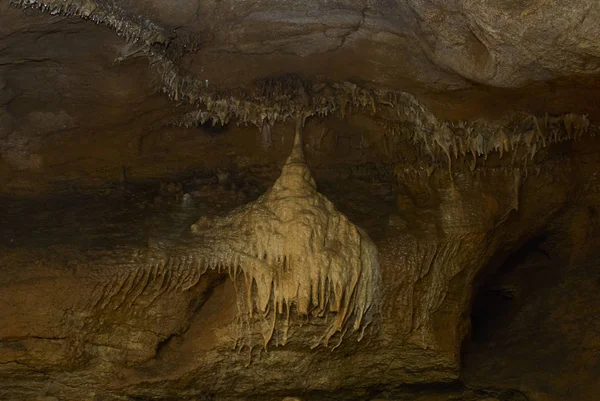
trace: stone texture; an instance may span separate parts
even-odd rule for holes
[[[148,284],[140,295],[133,284],[145,260],[131,256],[136,249],[144,250],[144,234],[139,234],[139,227],[149,227],[152,238],[178,236],[202,211],[181,206],[179,202],[146,216],[113,204],[103,213],[124,218],[102,219],[100,205],[111,199],[119,205],[123,194],[106,199],[83,199],[79,208],[71,206],[64,212],[32,203],[33,209],[17,210],[15,203],[6,205],[18,220],[24,213],[30,217],[3,250],[2,319],[8,323],[2,330],[4,393],[26,398],[41,393],[61,399],[93,399],[97,396],[163,398],[214,394],[217,399],[267,397],[282,393],[300,393],[318,400],[318,393],[335,393],[336,389],[352,388],[355,399],[368,396],[359,389],[367,387],[393,388],[400,383],[452,382],[459,376],[461,340],[467,332],[471,282],[482,268],[552,224],[566,227],[557,216],[578,197],[576,177],[591,177],[589,160],[567,174],[565,168],[552,172],[553,180],[530,177],[519,183],[514,175],[488,170],[485,181],[469,175],[456,174],[452,183],[441,170],[424,187],[422,178],[404,179],[391,213],[361,224],[369,229],[380,252],[383,288],[381,315],[362,343],[345,342],[334,351],[321,348],[311,351],[305,345],[320,325],[315,320],[308,329],[296,329],[301,320],[294,319],[288,346],[235,353],[231,331],[236,315],[235,290],[221,274],[208,275],[195,286],[184,292],[168,285],[186,272],[157,275],[147,272]],[[353,201],[348,212],[350,217],[383,201],[371,196],[365,204]],[[342,197],[356,197],[348,184],[345,190],[329,197],[335,201]],[[68,228],[50,238],[52,221]],[[85,216],[93,210],[100,220],[86,222]],[[44,371],[42,381],[30,372]],[[73,236],[76,221],[82,234]],[[206,204],[210,198],[200,198],[194,202]]]
[[[494,86],[517,87],[532,81],[545,81],[572,75],[593,75],[599,72],[600,49],[594,39],[598,34],[599,6],[590,1],[580,0],[565,4],[553,0],[519,1],[434,1],[413,0],[405,2],[380,1],[292,2],[263,1],[255,3],[229,1],[215,2],[186,2],[180,7],[164,7],[160,0],[145,2],[130,2],[138,12],[164,24],[181,25],[192,31],[201,32],[203,40],[198,60],[202,60],[204,77],[217,82],[243,79],[254,71],[264,73],[292,72],[305,73],[311,72],[332,77],[343,73],[347,79],[351,68],[363,80],[389,85],[409,79],[440,88],[471,86],[473,82]],[[206,68],[206,60],[217,60],[222,57],[252,62],[233,65],[229,69],[219,71]],[[354,55],[354,62],[342,66],[338,59]],[[327,53],[326,62],[312,64],[311,60],[326,60],[318,56]],[[272,56],[260,62],[258,55]],[[181,15],[195,7],[195,12]],[[272,59],[271,68],[264,66]],[[176,17],[174,9],[182,11]]]
[[[158,1],[73,1],[56,16],[54,7],[67,2],[0,2],[0,209],[0,400],[140,401],[145,400],[341,400],[594,401],[598,393],[597,262],[600,153],[597,140],[600,9],[593,1],[402,1]],[[189,289],[178,286],[191,271],[181,268],[156,271],[145,256],[152,243],[186,241],[193,221],[207,221],[254,201],[274,183],[293,142],[292,118],[306,118],[303,152],[320,191],[353,223],[363,228],[378,249],[381,275],[380,309],[361,342],[343,341],[338,349],[306,346],[328,326],[326,320],[291,313],[288,345],[234,349],[240,304],[238,290],[224,272],[208,271]],[[252,107],[252,118],[231,111]]]
[[[409,5],[418,18],[425,49],[437,64],[452,71],[470,81],[494,86],[511,87],[520,86],[528,82],[546,80],[572,75],[597,74],[600,49],[592,38],[598,33],[599,25],[595,22],[600,16],[600,8],[594,3],[583,0],[566,3],[543,0],[526,2],[516,1],[441,1],[414,1]]]
[[[465,373],[467,380],[480,385],[493,382],[499,385],[515,387],[537,399],[593,400],[600,389],[597,379],[599,373],[597,360],[599,328],[593,315],[597,312],[598,258],[595,236],[597,216],[595,207],[582,206],[566,213],[560,218],[565,224],[551,224],[540,236],[524,246],[517,256],[508,260],[495,276],[490,277],[482,298],[479,325],[474,332],[474,342],[465,350]],[[501,300],[497,293],[509,290],[510,295]],[[519,360],[518,364],[513,366],[511,362]],[[538,276],[539,272],[544,272],[543,277]]]
[[[242,92],[255,90],[253,80],[293,73],[317,86],[321,82],[354,81],[367,87],[408,90],[439,116],[452,120],[502,116],[518,110],[536,114],[572,112],[597,116],[597,52],[593,46],[596,7],[585,8],[585,1],[569,4],[569,13],[555,3],[420,2],[402,3],[382,2],[296,3],[278,2],[182,2],[180,7],[165,7],[161,2],[128,2],[109,12],[126,21],[151,20],[172,43],[167,55],[189,76],[207,84],[209,89],[242,88]],[[1,6],[0,62],[2,162],[0,166],[5,191],[31,192],[60,183],[85,181],[92,185],[121,180],[125,169],[136,163],[139,178],[157,175],[147,170],[148,159],[159,163],[165,174],[195,167],[198,163],[192,160],[184,166],[180,157],[175,169],[168,154],[146,156],[148,142],[174,142],[168,138],[181,137],[190,145],[206,146],[193,132],[166,132],[163,126],[191,109],[154,93],[163,77],[157,76],[139,44],[129,44],[111,28],[75,17],[51,16],[35,9],[21,10],[4,1]],[[472,57],[489,57],[488,68]],[[96,151],[108,147],[119,150],[106,154]],[[526,36],[515,23],[530,27]],[[98,6],[109,7],[110,2],[98,2]]]

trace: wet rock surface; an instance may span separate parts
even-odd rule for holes
[[[599,393],[598,265],[600,189],[600,149],[598,144],[600,48],[597,42],[600,10],[594,2],[580,0],[565,5],[552,1],[368,1],[364,2],[212,1],[26,1],[0,1],[0,334],[0,399],[41,401],[246,400],[593,401]],[[332,222],[344,215],[349,222],[315,243],[315,227],[283,229],[264,216],[230,230],[221,223],[218,238],[273,236],[271,247],[299,242],[312,270],[318,255],[349,255],[361,248],[361,235],[344,243],[344,232],[360,226],[378,252],[377,306],[361,341],[359,330],[348,330],[344,307],[354,295],[357,270],[325,266],[339,273],[331,298],[301,306],[291,287],[284,291],[288,310],[256,307],[258,286],[239,292],[265,268],[272,283],[287,274],[252,254],[238,281],[227,262],[201,272],[185,261],[204,244],[189,229],[196,222],[208,234],[236,208],[261,204],[260,198],[275,182],[294,143],[295,121],[304,120],[303,152],[319,193],[331,202],[328,218],[314,218],[318,197],[294,195],[307,217],[297,221]],[[263,340],[238,346],[244,302],[260,318],[286,325],[287,341],[256,331],[260,325],[246,324],[244,336]],[[172,243],[177,263],[153,264],[152,250]],[[340,331],[311,349],[337,316]],[[297,288],[322,287],[316,279]],[[288,284],[306,275],[290,275]]]

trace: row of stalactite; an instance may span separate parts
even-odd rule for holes
[[[525,148],[531,159],[540,149],[561,141],[581,138],[585,134],[598,131],[597,126],[591,126],[586,116],[573,114],[540,118],[532,116],[517,116],[518,121],[486,123],[449,122],[438,119],[410,94],[393,90],[372,90],[361,87],[351,82],[309,84],[293,76],[289,76],[257,82],[253,93],[241,91],[221,91],[211,86],[209,82],[183,72],[174,60],[167,55],[166,46],[173,47],[167,30],[152,22],[142,18],[124,17],[123,11],[113,4],[101,6],[90,0],[12,0],[13,4],[23,7],[32,7],[55,14],[73,15],[107,25],[129,41],[136,43],[136,47],[150,59],[152,65],[161,77],[161,90],[174,100],[196,106],[197,110],[176,118],[170,125],[185,127],[195,127],[209,123],[225,125],[233,120],[239,124],[254,125],[260,130],[265,146],[270,146],[272,128],[275,123],[287,121],[302,116],[325,116],[336,113],[341,117],[353,112],[366,112],[375,115],[379,109],[388,109],[386,122],[392,133],[400,132],[402,126],[409,124],[413,140],[421,144],[428,153],[434,157],[439,149],[446,155],[450,168],[453,158],[470,154],[473,158],[472,167],[478,157],[486,157],[489,153],[497,152],[501,155],[519,148]]]

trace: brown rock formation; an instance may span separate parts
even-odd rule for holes
[[[210,400],[330,400],[595,401],[600,393],[599,272],[600,146],[598,142],[600,50],[600,7],[588,0],[560,4],[554,1],[322,1],[6,0],[0,2],[0,324],[0,400],[75,401]],[[293,139],[304,122],[302,143]]]

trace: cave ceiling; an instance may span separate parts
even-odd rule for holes
[[[114,180],[118,169],[146,156],[143,150],[159,130],[172,129],[177,136],[194,136],[193,132],[173,128],[216,124],[251,125],[259,129],[246,135],[269,142],[273,124],[291,120],[297,112],[332,120],[362,113],[371,121],[397,124],[396,110],[389,110],[391,95],[407,94],[443,122],[497,120],[520,113],[538,116],[572,113],[596,118],[600,46],[594,38],[598,35],[598,8],[583,0],[563,5],[541,1],[402,1],[333,2],[241,1],[183,1],[178,3],[155,1],[5,1],[1,2],[1,106],[4,176],[17,169],[22,176],[7,188],[22,191],[39,171],[56,171],[54,181],[65,182],[87,174],[87,182]],[[89,149],[103,142],[115,147],[113,155],[96,155]],[[104,157],[105,171],[89,171]],[[144,166],[135,166],[142,178]]]

